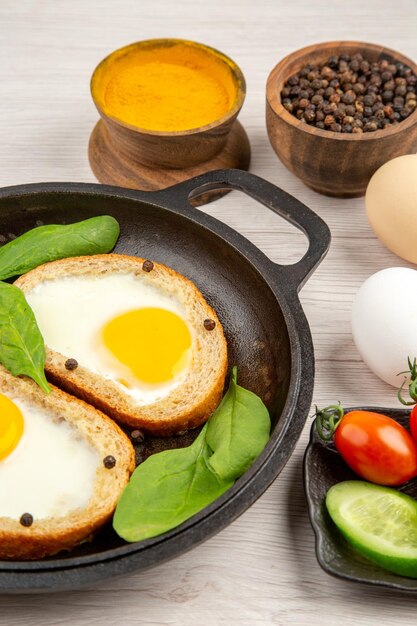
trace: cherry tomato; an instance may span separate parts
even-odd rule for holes
[[[366,411],[352,411],[343,416],[334,433],[334,444],[348,465],[360,476],[372,482],[383,485],[400,485],[417,475],[417,447],[414,440],[407,430],[394,420],[382,414]],[[417,409],[414,413],[414,429],[417,436]]]

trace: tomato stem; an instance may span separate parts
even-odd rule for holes
[[[412,363],[410,357],[408,357],[408,365],[409,369],[398,374],[405,374],[409,375],[408,387],[408,391],[411,401],[407,401],[403,398],[402,393],[404,386],[407,382],[407,376],[404,377],[404,380],[397,394],[399,401],[404,405],[409,406],[413,405],[417,403],[417,362],[415,357]]]
[[[315,415],[316,419],[316,429],[318,434],[322,440],[327,441],[331,440],[344,415],[344,410],[339,401],[338,405],[330,405],[321,410],[320,411],[316,405],[316,411]]]

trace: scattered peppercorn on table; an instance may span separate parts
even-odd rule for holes
[[[0,5],[0,51],[3,71],[0,104],[0,186],[50,180],[95,181],[87,159],[87,141],[98,116],[89,92],[89,79],[94,68],[108,52],[136,41],[158,37],[177,37],[204,43],[226,53],[241,67],[247,82],[247,96],[239,117],[248,134],[252,149],[251,171],[276,184],[316,211],[330,226],[333,238],[330,253],[299,294],[312,331],[316,361],[314,402],[321,407],[339,400],[345,405],[398,406],[394,390],[375,376],[362,361],[353,342],[350,325],[352,301],[359,287],[369,275],[387,267],[417,267],[390,253],[375,236],[366,218],[364,198],[338,199],[315,194],[285,168],[270,148],[265,125],[265,82],[272,67],[287,54],[299,48],[322,41],[358,39],[397,49],[412,59],[417,60],[417,5],[411,0],[352,1],[348,4],[318,2],[276,0],[212,2],[185,0],[180,4],[162,0],[148,5],[121,0],[116,4],[107,0],[89,0],[66,3],[4,0]],[[57,624],[144,625],[153,624],[265,626],[269,625],[332,626],[336,623],[368,625],[390,624],[415,625],[415,597],[333,579],[320,569],[315,556],[313,533],[308,518],[302,483],[302,460],[310,429],[309,420],[290,462],[270,489],[241,517],[210,540],[186,554],[148,571],[101,584],[95,589],[49,595],[1,597],[0,626],[51,626]],[[306,251],[306,240],[297,230],[237,191],[202,208],[252,240],[274,262],[296,263]],[[373,132],[349,107],[374,107],[373,91],[364,83],[364,91],[356,86],[337,102],[333,93],[308,95],[303,116],[323,97],[329,110],[306,123],[335,123],[334,132],[349,132],[361,127],[370,136]],[[416,99],[400,92],[403,84],[389,67],[381,67],[382,103],[371,116],[391,121]],[[289,111],[295,95],[289,89],[287,106]],[[128,69],[114,80],[128,81]],[[206,100],[199,107],[198,114],[204,117]],[[206,84],[207,99],[215,86]],[[124,104],[110,98],[112,106]],[[218,106],[226,106],[219,94]]]

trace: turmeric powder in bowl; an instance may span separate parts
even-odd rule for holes
[[[102,61],[93,74],[92,90],[95,101],[104,114],[131,126],[150,131],[173,132],[187,131],[207,126],[223,118],[237,107],[238,83],[239,79],[233,62],[222,54],[208,47],[192,42],[168,39],[143,41],[118,50]]]

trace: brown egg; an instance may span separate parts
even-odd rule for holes
[[[366,193],[366,209],[369,222],[377,237],[394,253],[406,260],[417,264],[417,153],[398,157],[386,163],[375,172],[368,185]]]

